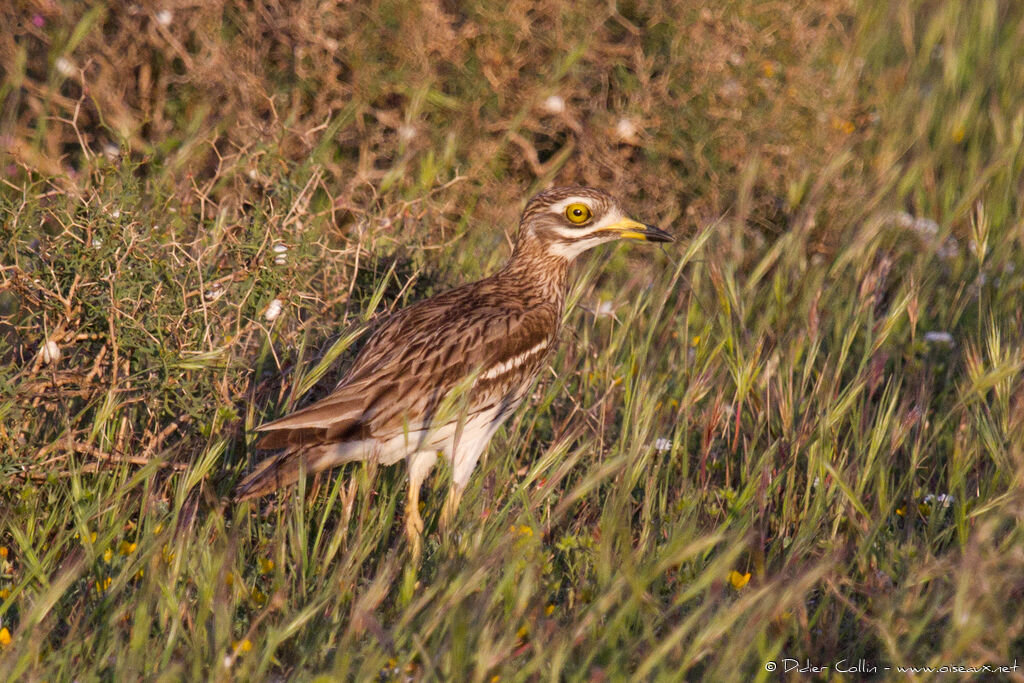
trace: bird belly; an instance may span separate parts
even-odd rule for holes
[[[457,485],[465,485],[481,456],[499,427],[512,411],[503,411],[499,405],[490,410],[479,413],[467,421],[457,441],[453,441],[450,447],[446,452],[451,463],[453,480]]]
[[[393,464],[418,452],[442,451],[456,470],[466,461],[470,459],[474,463],[502,423],[514,410],[514,406],[494,406],[464,417],[460,428],[460,421],[451,421],[429,430],[414,430],[403,432],[377,442],[374,455],[381,464],[387,465]]]

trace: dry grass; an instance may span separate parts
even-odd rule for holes
[[[45,2],[0,9],[0,203],[0,675],[27,680],[329,676],[498,679],[755,678],[786,657],[832,667],[842,659],[882,666],[1011,665],[1024,646],[1024,538],[1020,535],[1024,431],[1020,295],[1024,284],[1024,65],[1019,58],[1024,15],[1014,2],[638,3],[411,3],[383,1],[342,5],[189,3],[163,7]],[[402,472],[356,466],[267,510],[225,506],[220,499],[247,464],[250,429],[331,383],[331,361],[352,356],[366,328],[387,311],[499,266],[526,196],[556,181],[595,184],[617,192],[638,215],[685,237],[679,250],[608,249],[581,265],[565,342],[526,408],[497,436],[463,503],[458,538],[432,530],[448,473],[437,474],[428,497],[426,563],[408,568],[401,530]]]

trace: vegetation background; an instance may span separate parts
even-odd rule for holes
[[[827,668],[820,679],[899,678],[895,666],[1012,666],[1024,652],[1024,320],[1024,148],[1024,4],[1010,0],[551,2],[91,2],[13,0],[0,7],[0,677],[19,680],[350,679],[565,680],[785,678],[783,657]],[[495,438],[464,499],[452,538],[434,529],[449,474],[441,468],[427,486],[425,562],[412,568],[402,533],[404,471],[356,465],[265,504],[229,506],[222,499],[251,461],[251,428],[324,391],[386,312],[501,266],[526,197],[553,182],[594,184],[618,193],[637,216],[672,230],[682,240],[662,251],[635,245],[604,248],[579,265],[564,340],[531,401]]]

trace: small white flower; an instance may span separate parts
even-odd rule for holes
[[[116,209],[111,212],[111,218],[116,219],[120,217],[121,213],[119,209]]]
[[[634,122],[628,118],[621,118],[616,125],[616,134],[623,142],[631,143],[635,141],[637,136],[637,128]]]
[[[960,251],[959,244],[954,237],[950,237],[946,242],[937,249],[936,254],[944,260],[952,260],[960,255]]]
[[[904,228],[911,230],[924,238],[933,238],[938,235],[940,228],[937,222],[931,219],[922,217],[916,217],[906,212],[898,212],[895,217],[897,224]]]
[[[594,310],[595,317],[615,317],[615,308],[611,301],[600,301]]]
[[[68,58],[61,56],[55,62],[55,69],[64,77],[69,78],[75,75],[76,71],[74,63]]]
[[[278,318],[283,309],[283,302],[279,299],[275,298],[270,303],[264,313],[264,317],[268,322],[272,322]]]
[[[954,338],[951,333],[944,331],[927,331],[924,336],[924,340],[929,343],[952,345],[954,345]]]
[[[542,104],[542,109],[547,113],[553,115],[558,115],[564,113],[566,106],[565,100],[560,95],[552,95],[547,97]]]
[[[672,441],[666,438],[662,437],[656,440],[654,444],[655,450],[659,452],[665,452],[670,450],[672,446]]]
[[[103,153],[108,161],[116,161],[120,157],[121,151],[119,147],[115,144],[107,142],[103,147]]]
[[[214,283],[205,294],[206,299],[210,301],[215,301],[225,294],[226,290],[221,283]]]
[[[277,265],[285,265],[287,262],[287,257],[288,247],[281,243],[276,243],[272,248],[275,254],[274,259],[274,263]]]
[[[102,247],[103,243],[102,239],[98,237],[94,237],[92,241],[92,244],[93,248],[98,249]]]
[[[404,143],[408,143],[415,139],[417,132],[416,127],[410,124],[402,124],[397,130],[399,138]]]
[[[744,90],[741,84],[736,79],[727,79],[720,88],[719,92],[723,98],[730,99],[735,99],[744,95]]]
[[[48,340],[43,345],[40,351],[40,354],[45,364],[52,364],[58,362],[62,356],[62,351],[58,344],[52,340]]]
[[[164,27],[170,26],[173,21],[173,11],[166,9],[164,9],[157,12],[155,16],[157,23]]]
[[[897,225],[915,233],[924,241],[930,243],[936,242],[941,231],[941,226],[933,219],[915,216],[904,211],[894,213],[892,217]],[[943,241],[936,249],[936,255],[945,260],[950,260],[959,256],[960,251],[959,244],[955,238],[951,236]]]
[[[936,502],[940,503],[942,507],[947,508],[954,504],[956,499],[954,495],[948,494],[940,494],[935,497]]]

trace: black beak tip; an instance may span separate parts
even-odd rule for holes
[[[675,238],[669,233],[653,225],[645,224],[645,230],[644,235],[648,241],[664,243],[674,242]]]

